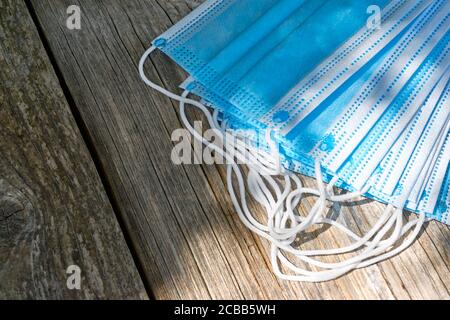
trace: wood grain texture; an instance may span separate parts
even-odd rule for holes
[[[1,0],[0,5],[0,299],[73,299],[148,298],[145,290],[91,158],[78,130],[64,95],[24,2],[15,0]],[[72,264],[81,268],[81,290],[69,290],[66,285],[67,277],[66,270]]]
[[[142,83],[137,72],[137,64],[141,55],[153,39],[190,12],[201,1],[173,0],[133,0],[97,1],[33,0],[32,4],[58,65],[91,137],[118,204],[126,226],[145,272],[146,279],[156,298],[163,299],[173,298],[318,299],[396,299],[449,298],[449,247],[450,233],[446,226],[436,223],[430,223],[415,244],[405,253],[381,264],[353,272],[335,281],[315,284],[279,281],[272,273],[268,259],[268,244],[250,233],[239,220],[225,191],[225,174],[223,166],[176,166],[169,161],[173,145],[170,138],[173,130],[181,127],[174,103],[148,88]],[[377,202],[364,201],[360,203],[333,207],[331,212],[339,216],[339,220],[356,230],[367,231],[385,207]],[[187,76],[162,54],[155,52],[147,66],[147,73],[152,79],[173,91],[179,91],[177,87]],[[303,246],[325,248],[349,243],[349,239],[332,229],[315,231]],[[82,10],[82,30],[72,32],[65,27],[66,9],[69,4],[79,4]],[[302,210],[308,210],[315,199],[305,199]],[[253,203],[253,210],[260,209]],[[304,179],[311,186],[311,180]]]

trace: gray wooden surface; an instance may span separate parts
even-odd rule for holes
[[[292,299],[394,299],[449,298],[450,233],[448,227],[437,223],[429,223],[417,242],[403,254],[381,264],[353,272],[335,281],[316,284],[279,281],[272,273],[268,259],[268,245],[246,230],[236,215],[226,192],[224,166],[176,166],[169,160],[173,145],[170,138],[173,130],[181,127],[175,103],[146,87],[139,78],[137,67],[138,60],[153,39],[191,11],[200,1],[176,0],[81,0],[77,1],[53,0],[32,0],[30,6],[49,52],[67,90],[66,97],[73,102],[73,109],[108,190],[110,199],[116,206],[134,256],[142,270],[143,280],[156,299],[197,298],[262,299],[269,298]],[[342,221],[356,230],[366,231],[379,215],[384,206],[375,202],[365,202],[332,208]],[[160,53],[155,53],[147,65],[147,72],[150,77],[173,91],[178,91],[177,86],[185,79],[185,74]],[[330,229],[316,231],[304,247],[318,246],[324,248],[349,243],[349,238]],[[72,4],[79,4],[82,10],[82,30],[67,30],[66,25],[66,8]],[[306,199],[303,209],[307,210],[315,199]]]
[[[0,5],[0,299],[35,299],[126,298],[135,299],[148,297],[88,151],[70,112],[69,107],[24,2],[13,0],[1,0]],[[66,269],[71,265],[77,265],[81,270],[80,290],[70,290],[66,285],[67,278]]]

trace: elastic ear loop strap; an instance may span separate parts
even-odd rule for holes
[[[324,281],[333,279],[342,275],[355,268],[361,268],[388,258],[406,249],[416,238],[425,219],[424,215],[404,226],[402,224],[401,210],[396,209],[389,219],[393,207],[389,206],[375,226],[365,236],[361,238],[343,226],[334,221],[320,216],[324,209],[327,200],[335,202],[347,201],[363,194],[359,192],[350,194],[335,196],[332,190],[332,186],[336,181],[336,177],[326,188],[322,182],[320,164],[316,163],[316,177],[319,191],[302,187],[300,180],[292,175],[285,175],[285,190],[281,192],[275,180],[270,177],[264,176],[270,185],[276,192],[278,202],[274,199],[260,175],[259,171],[271,175],[279,175],[282,171],[279,158],[254,165],[250,165],[250,174],[247,181],[250,193],[257,201],[265,207],[268,213],[269,225],[265,226],[257,221],[249,211],[246,201],[245,183],[241,172],[234,158],[230,156],[228,151],[224,151],[202,137],[190,124],[185,114],[185,104],[193,105],[202,111],[206,116],[211,127],[224,132],[224,126],[219,126],[217,112],[212,116],[208,109],[200,102],[187,98],[188,92],[184,92],[182,96],[177,95],[155,84],[145,76],[144,64],[148,56],[157,48],[152,46],[143,56],[139,64],[140,76],[147,85],[173,99],[179,101],[182,121],[186,127],[196,139],[226,158],[228,164],[227,177],[228,190],[238,214],[245,225],[254,232],[270,241],[272,245],[272,263],[278,276],[284,279],[302,281]],[[290,245],[300,233],[312,224],[330,224],[337,227],[358,242],[344,248],[308,251],[295,249]],[[320,197],[306,218],[296,217],[291,206],[297,206],[303,193],[311,193]],[[364,245],[368,247],[360,255],[339,263],[322,263],[307,256],[334,255],[353,251]],[[281,253],[280,249],[293,254],[305,262],[322,268],[331,269],[319,272],[313,272],[296,267]],[[394,245],[396,241],[411,229],[416,224],[414,232],[402,245],[391,251],[375,257]],[[277,258],[292,271],[301,275],[285,275],[280,271]],[[247,145],[244,148],[257,158],[265,154],[259,150],[255,151]],[[238,182],[240,203],[235,193],[233,185],[233,173]],[[277,146],[270,138],[270,131],[266,136],[270,148],[273,152]],[[391,236],[387,240],[382,240],[386,233],[396,224]],[[291,192],[291,177],[296,183],[297,189]],[[287,228],[283,227],[288,220],[293,224],[294,228]],[[271,168],[267,168],[266,164],[271,164]],[[283,211],[285,202],[287,211]],[[238,149],[237,158],[241,155]],[[374,258],[363,262],[370,257]],[[225,148],[229,147],[225,142]],[[368,241],[375,236],[371,242]],[[270,159],[269,155],[265,156]]]
[[[401,210],[395,210],[396,215],[392,216],[388,225],[384,227],[382,232],[377,235],[376,240],[364,253],[348,261],[338,264],[324,264],[305,258],[306,261],[324,268],[339,268],[339,270],[325,273],[326,272],[321,272],[318,277],[311,279],[300,279],[303,281],[307,281],[311,280],[316,281],[322,281],[331,279],[343,274],[357,267],[362,267],[362,263],[358,264],[358,262],[372,255],[381,253],[386,249],[391,246],[399,239],[400,235],[407,232],[414,223],[408,224],[406,228],[402,229],[402,221]],[[198,138],[203,139],[189,123],[184,113],[184,102],[181,102],[180,105],[184,124],[190,130],[192,134]],[[355,246],[352,246],[346,250],[338,249],[334,252],[327,250],[314,252],[315,255],[324,254],[335,254],[338,252],[353,251]],[[381,240],[394,223],[396,221],[396,226],[393,234],[389,239],[382,241]],[[291,248],[285,248],[285,244],[280,244],[270,239],[268,239],[276,245],[280,246],[287,251],[291,251]],[[240,185],[241,197],[245,198],[245,187]],[[233,198],[233,202],[237,202],[236,196],[234,194],[234,189],[230,193]],[[238,180],[242,179],[240,172],[236,173],[236,170],[232,164],[233,169],[238,176]],[[316,277],[318,273],[304,271]],[[243,203],[244,211],[248,211],[245,201]],[[210,142],[201,140],[208,146],[212,145]],[[394,208],[390,205],[386,211],[388,212]],[[383,246],[375,248],[375,244],[379,244],[380,242]],[[182,97],[186,97],[189,92],[185,91]],[[374,232],[367,234],[366,238],[369,238]],[[266,236],[251,228],[252,229],[259,234],[267,238]],[[232,185],[232,181],[229,180],[228,185]],[[379,257],[377,261],[384,258],[383,257]],[[208,112],[207,110],[202,108],[204,112]],[[374,230],[378,230],[379,227],[375,227]],[[297,254],[300,252],[292,252],[291,253]],[[373,259],[371,263],[376,263]],[[294,268],[298,272],[299,268]],[[320,173],[320,169],[316,171]],[[384,220],[380,220],[381,224]],[[369,250],[373,249],[373,253]],[[368,265],[367,262],[363,265]],[[249,216],[248,212],[246,215]],[[399,250],[394,251],[398,252]],[[392,256],[393,254],[388,255]]]

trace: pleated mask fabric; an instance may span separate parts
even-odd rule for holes
[[[387,26],[383,31],[369,30],[364,24],[367,17],[365,10],[371,1],[327,1],[320,7],[320,1],[299,1],[303,4],[282,24],[257,44],[252,43],[252,47],[242,45],[242,36],[227,47],[210,62],[202,62],[206,67],[196,67],[202,71],[192,72],[189,66],[185,68],[199,85],[208,89],[209,93],[229,102],[222,107],[218,101],[212,101],[215,105],[244,120],[255,118],[266,125],[288,130],[297,121],[305,116],[330,94],[389,44],[430,3],[426,1],[392,1],[381,1],[377,4],[387,6],[383,12],[383,21]],[[160,48],[177,62],[181,60],[165,45]],[[248,30],[257,39],[266,34],[262,33],[255,27]],[[204,96],[196,85],[190,85],[189,91]],[[235,105],[234,111],[227,108],[229,104]],[[250,48],[245,52],[241,53],[241,47]],[[314,71],[310,72],[319,62],[320,64]],[[308,99],[310,93],[316,93]],[[234,53],[232,60],[230,51]],[[220,67],[216,61],[221,61]],[[305,100],[304,106],[300,104]],[[349,35],[354,35],[348,40]],[[206,76],[212,74],[216,76]]]

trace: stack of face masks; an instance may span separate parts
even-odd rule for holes
[[[450,158],[450,115],[449,111],[450,73],[450,2],[446,0],[210,0],[155,40],[140,62],[141,77],[151,87],[180,102],[181,118],[194,137],[216,153],[224,156],[228,164],[228,190],[237,212],[245,225],[271,243],[271,260],[276,274],[283,279],[306,281],[326,281],[393,256],[406,248],[414,241],[426,219],[435,219],[448,224],[450,220],[449,162]],[[379,220],[365,236],[359,236],[326,215],[329,203],[353,200],[362,195],[388,204]],[[181,86],[186,91],[181,95],[172,93],[150,81],[144,74],[144,62],[155,49],[160,49],[191,75]],[[294,244],[302,238],[308,228],[328,223],[355,240],[350,246],[325,250],[303,250]],[[211,127],[215,129],[221,141],[220,145],[195,130],[185,115],[185,105],[195,106],[204,112]],[[318,199],[307,215],[300,215],[296,209],[306,195],[314,195]],[[265,209],[266,217],[263,221],[249,210],[247,197],[252,197]],[[323,263],[317,256],[346,254],[356,252],[353,257],[334,263]],[[318,188],[305,188],[295,172],[316,178]],[[416,213],[418,218],[406,223],[402,213],[403,208]],[[238,162],[248,165],[248,176],[242,175]],[[333,185],[345,189],[350,193],[336,194]],[[189,93],[201,97],[201,102],[188,98]],[[373,22],[368,12],[378,12]]]

